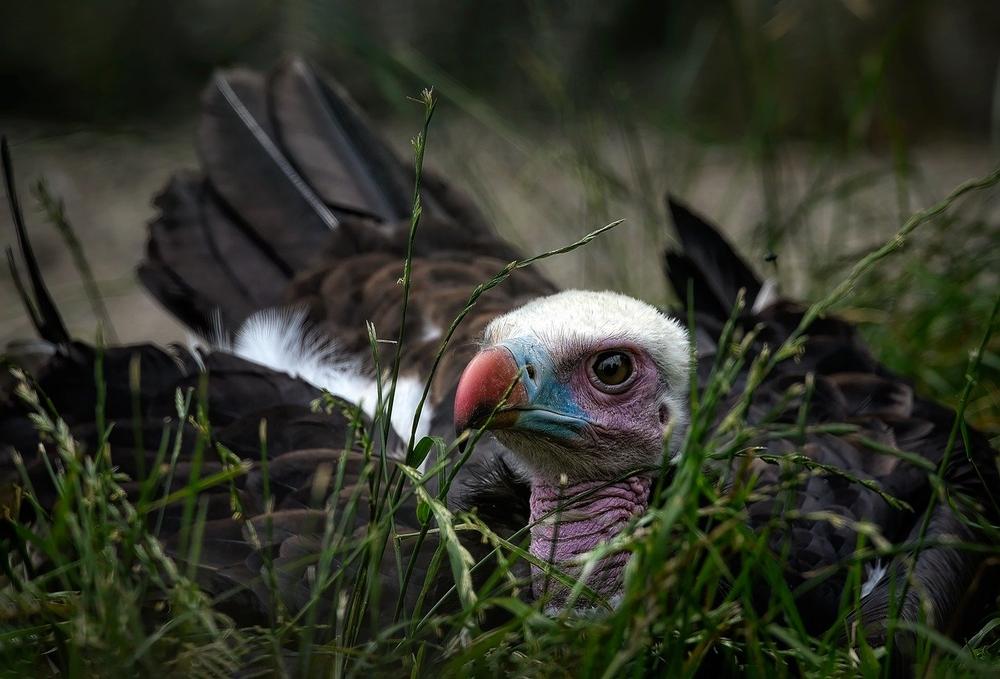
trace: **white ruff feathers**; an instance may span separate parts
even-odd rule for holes
[[[239,357],[301,379],[359,406],[370,417],[374,417],[377,407],[377,386],[375,378],[366,374],[359,359],[342,355],[334,341],[319,331],[307,327],[305,311],[300,309],[267,309],[255,313],[246,319],[231,343],[224,332],[217,331],[212,345],[217,349],[227,351]],[[397,381],[391,420],[392,427],[403,440],[409,439],[415,414],[423,389],[423,383],[414,377],[401,377]],[[433,409],[425,403],[416,432],[418,440],[428,433]],[[383,384],[384,391],[389,388],[389,384]]]

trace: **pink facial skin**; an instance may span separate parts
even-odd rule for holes
[[[579,407],[586,412],[591,425],[588,429],[594,451],[607,462],[614,462],[621,474],[631,462],[631,469],[658,462],[661,454],[664,423],[658,407],[659,396],[666,387],[648,353],[630,342],[606,341],[590,349],[588,358],[578,362],[570,380],[570,388]],[[626,388],[615,393],[609,393],[596,384],[591,376],[591,365],[595,357],[608,350],[624,351],[631,358],[634,371],[633,377],[626,383]]]
[[[565,475],[570,482],[614,479],[643,468],[658,465],[662,458],[662,436],[667,413],[661,406],[661,396],[666,387],[654,362],[644,349],[626,340],[608,339],[600,343],[567,348],[553,360],[551,380],[558,381],[563,402],[545,402],[545,407],[566,412],[573,410],[588,422],[570,439],[539,437],[537,432],[529,430],[521,431],[516,427],[495,432],[500,441],[519,453],[537,477],[556,483]],[[609,393],[594,383],[591,368],[594,358],[605,351],[624,351],[631,357],[634,373],[624,389],[616,393]]]

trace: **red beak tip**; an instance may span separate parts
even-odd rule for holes
[[[454,402],[454,424],[457,432],[479,424],[494,411],[511,388],[511,384],[518,379],[518,367],[511,352],[505,347],[499,346],[487,349],[476,355],[465,368],[459,381]],[[507,397],[507,403],[512,405],[525,399],[523,386],[517,384]]]

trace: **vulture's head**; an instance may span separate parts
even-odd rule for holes
[[[485,329],[483,347],[468,365],[460,379],[455,402],[455,423],[458,431],[485,425],[518,456],[531,478],[532,553],[564,570],[572,570],[578,557],[616,534],[647,506],[651,470],[662,463],[667,432],[677,441],[687,421],[686,399],[690,359],[688,336],[683,327],[648,304],[617,293],[568,291],[535,300],[495,320]],[[621,585],[621,573],[628,555],[604,559],[587,583],[603,595],[614,597]],[[558,606],[564,593],[535,579],[536,594],[548,594]]]

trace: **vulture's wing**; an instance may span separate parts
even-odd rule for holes
[[[326,410],[314,409],[321,391],[309,382],[222,351],[202,352],[174,346],[166,349],[148,344],[99,348],[68,339],[56,308],[48,296],[14,199],[12,176],[4,142],[4,168],[31,288],[23,296],[44,339],[30,346],[34,365],[29,374],[19,373],[20,393],[5,381],[0,406],[0,540],[12,537],[12,521],[43,526],[61,496],[53,471],[61,465],[51,438],[40,432],[32,416],[40,408],[65,423],[81,454],[91,455],[107,442],[124,496],[111,502],[128,502],[132,508],[156,507],[144,515],[170,556],[192,569],[205,592],[241,625],[272,623],[277,615],[296,615],[308,606],[318,623],[331,619],[339,594],[354,586],[358,569],[378,565],[372,581],[381,584],[381,607],[368,617],[376,630],[392,623],[400,597],[404,621],[426,585],[425,605],[442,602],[439,612],[459,609],[451,570],[431,566],[440,541],[433,531],[421,542],[414,538],[421,529],[415,495],[406,491],[392,517],[394,533],[406,537],[381,543],[375,538],[386,533],[387,514],[372,516],[376,493],[387,491],[379,482],[390,474],[370,442],[371,422],[352,404],[334,399]],[[490,579],[507,588],[510,580],[494,578],[493,550],[477,533],[459,531],[458,540],[480,566],[472,572],[477,590]],[[392,468],[407,446],[390,434],[384,464]],[[183,497],[170,499],[178,490],[198,487],[195,514]],[[400,589],[400,568],[413,560],[413,574],[405,594]],[[70,565],[76,556],[69,550],[59,555]],[[23,398],[26,389],[40,397],[34,401]],[[33,501],[8,501],[28,493]],[[430,493],[438,492],[433,479],[426,486]],[[227,481],[209,483],[215,474]],[[326,521],[336,515],[335,527]]]
[[[231,452],[250,466],[230,483],[213,484],[198,493],[197,504],[206,521],[200,526],[180,499],[148,514],[150,529],[155,531],[167,551],[182,567],[191,562],[204,591],[218,602],[217,608],[243,625],[266,624],[277,614],[296,615],[313,600],[318,621],[331,618],[330,604],[354,584],[356,571],[384,547],[370,542],[380,519],[371,515],[374,483],[383,473],[363,444],[370,423],[349,404],[343,403],[328,412],[314,412],[311,404],[321,393],[304,382],[227,354],[215,353],[196,358],[181,350],[171,352],[149,345],[113,347],[100,351],[79,342],[60,347],[40,372],[34,388],[48,399],[85,452],[99,450],[102,433],[109,432],[111,464],[128,479],[120,483],[128,501],[138,507],[232,468],[234,461],[222,454]],[[11,398],[0,405],[0,487],[28,487],[41,508],[51,511],[59,497],[46,461],[36,452],[42,440],[29,418],[31,408]],[[413,578],[404,598],[403,616],[415,605],[438,544],[435,532],[420,544],[412,537],[397,542],[404,564],[415,558]],[[384,605],[376,615],[383,627],[391,622],[401,581],[391,543],[377,563]],[[480,587],[495,570],[489,567],[490,549],[475,532],[458,535],[476,562],[487,560],[473,575]],[[415,536],[420,530],[414,495],[407,494],[393,518],[396,534]],[[429,582],[431,603],[443,598],[455,582],[446,566]],[[102,428],[95,422],[96,363],[99,359],[106,393]],[[178,421],[176,393],[195,392],[188,421]],[[333,555],[323,587],[314,578],[324,553]],[[23,502],[18,520],[26,526],[37,519],[31,505]],[[27,484],[11,459],[14,450],[22,453],[27,473]],[[197,409],[207,412],[212,425],[208,435],[198,426]],[[177,458],[162,455],[165,430],[171,452],[176,444]],[[458,599],[447,599],[442,611],[457,610]],[[251,400],[232,397],[252,391],[257,397]],[[198,531],[202,535],[195,550],[190,536]],[[337,526],[326,525],[330,516],[337,516]]]
[[[306,308],[311,327],[336,342],[339,350],[364,362],[370,361],[366,322],[372,322],[380,338],[393,340],[400,336],[403,261],[406,254],[413,197],[413,171],[379,138],[344,90],[299,59],[288,59],[266,76],[241,70],[218,73],[205,91],[198,140],[201,172],[177,174],[155,201],[161,215],[151,224],[146,258],[138,270],[143,283],[168,310],[196,331],[211,337],[219,323],[231,333],[258,310],[280,306]],[[486,281],[520,254],[494,235],[486,219],[461,192],[426,170],[421,183],[422,217],[413,252],[413,271],[404,338],[403,371],[423,381],[445,334],[477,285]],[[535,271],[521,270],[486,296],[456,334],[438,372],[430,404],[445,402],[471,352],[478,333],[492,317],[556,288]],[[396,347],[383,343],[382,367],[388,364]]]
[[[914,543],[921,537],[925,514],[928,522],[903,615],[909,621],[919,620],[919,596],[927,596],[932,603],[930,623],[940,629],[976,622],[963,595],[984,562],[979,555],[940,544],[949,540],[982,540],[968,519],[982,513],[995,521],[998,511],[993,497],[998,481],[995,454],[984,436],[970,428],[967,443],[959,436],[948,460],[944,460],[956,413],[915,394],[909,383],[892,374],[871,355],[855,327],[842,320],[830,316],[811,323],[801,355],[778,364],[756,390],[746,418],[750,425],[765,428],[770,426],[801,427],[801,436],[755,441],[771,456],[798,455],[803,476],[791,495],[778,491],[785,476],[775,460],[759,454],[750,467],[767,497],[748,506],[751,524],[760,530],[780,522],[783,528],[773,533],[772,548],[786,555],[789,582],[801,586],[805,622],[818,631],[835,623],[846,580],[845,564],[859,545],[856,522],[872,523],[893,543]],[[672,199],[669,203],[685,250],[667,255],[668,275],[682,301],[692,284],[699,339],[699,379],[707,382],[716,356],[718,338],[742,287],[751,303],[762,288],[752,273],[711,225]],[[758,331],[751,354],[781,345],[799,324],[805,310],[790,301],[780,299],[736,317],[737,333]],[[886,575],[869,579],[870,592],[863,599],[859,613],[873,641],[884,641],[884,627],[893,591],[900,592],[908,564],[906,555],[885,561]],[[843,522],[798,518],[785,521],[781,516],[790,511],[831,513],[848,521]],[[854,433],[808,433],[809,426],[844,422],[858,427]],[[941,470],[950,497],[943,505],[933,491],[929,471]],[[731,388],[732,399],[720,410],[720,418],[743,392],[748,377],[745,371]],[[870,484],[906,504],[894,504],[853,478]],[[816,463],[832,471],[817,473]],[[905,651],[905,639],[895,649]],[[734,470],[743,462],[735,459]]]
[[[728,317],[740,290],[744,289],[748,305],[752,305],[762,290],[762,284],[749,267],[725,240],[722,235],[703,218],[669,195],[666,201],[680,242],[680,252],[666,252],[667,277],[680,298],[687,301],[687,289],[691,286],[696,310],[723,319]]]
[[[400,374],[410,388],[429,379],[440,347],[454,319],[463,311],[473,290],[521,254],[496,236],[486,219],[463,193],[425,169],[421,181],[422,216],[413,248],[412,273],[405,332],[400,332],[403,287],[399,284],[407,251],[413,193],[413,171],[382,141],[344,90],[299,59],[290,59],[266,76],[239,70],[217,74],[206,89],[198,138],[201,172],[177,174],[156,200],[161,215],[151,224],[146,258],[138,273],[151,293],[185,324],[206,335],[217,333],[217,317],[230,333],[272,306],[306,310],[308,332],[374,374],[367,324],[371,322],[380,339],[379,367],[392,365],[398,336],[403,338]],[[450,437],[453,393],[460,373],[475,351],[483,328],[493,317],[556,289],[535,270],[522,269],[483,296],[454,335],[437,368],[426,408],[432,433]],[[468,494],[480,487],[477,478],[504,467],[505,449],[491,441],[482,443],[452,488],[456,504],[468,506]],[[303,373],[315,386],[327,388],[354,401],[356,396]],[[253,352],[240,354],[258,360]]]

